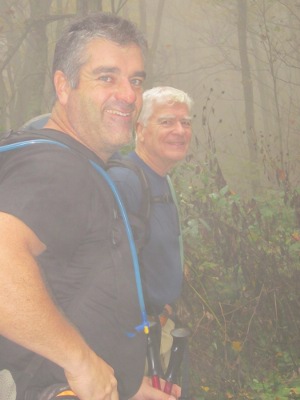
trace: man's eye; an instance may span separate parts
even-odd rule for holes
[[[113,78],[112,77],[107,75],[102,75],[104,76],[100,76],[98,79],[98,80],[103,81],[108,83],[112,82]]]
[[[143,79],[137,78],[131,80],[131,84],[136,87],[142,87],[143,85],[143,81],[144,83]]]
[[[181,123],[183,127],[191,127],[192,123],[191,120],[182,120]]]
[[[172,126],[174,123],[175,122],[171,119],[165,119],[160,121],[160,125],[170,127],[168,126]]]

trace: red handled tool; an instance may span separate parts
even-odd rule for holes
[[[161,374],[162,376],[162,369],[160,360],[159,347],[157,341],[158,341],[156,336],[159,335],[155,331],[157,328],[157,322],[150,322],[149,330],[149,334],[147,336],[147,352],[148,370],[152,380],[152,385],[153,387],[161,390],[160,379]]]

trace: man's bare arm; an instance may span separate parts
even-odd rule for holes
[[[64,369],[68,381],[71,387],[81,400],[101,400],[105,398],[114,400],[118,398],[116,381],[113,369],[94,353],[89,347],[75,328],[65,318],[55,306],[45,286],[35,259],[40,254],[45,250],[45,246],[30,228],[14,216],[0,212],[0,280],[1,284],[0,299],[0,334],[30,350],[52,361]]]

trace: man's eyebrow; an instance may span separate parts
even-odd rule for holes
[[[158,120],[167,119],[174,119],[178,118],[174,115],[172,114],[168,114],[166,115],[160,115],[158,119]],[[190,116],[186,116],[181,118],[183,120],[190,120],[194,119]]]
[[[138,77],[140,77],[146,79],[146,72],[142,70],[140,71],[136,71],[133,75],[133,76]]]
[[[120,71],[120,69],[116,67],[103,66],[99,66],[92,71],[95,75],[103,73],[119,73]]]
[[[186,116],[181,119],[186,120],[192,121],[191,120],[194,118],[192,116]]]
[[[103,73],[110,73],[117,74],[121,72],[120,68],[116,67],[102,66],[96,68],[92,71],[94,75],[97,75]],[[133,73],[132,76],[137,77],[141,77],[145,79],[146,77],[146,72],[143,70],[138,70]]]

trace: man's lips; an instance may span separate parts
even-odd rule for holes
[[[120,116],[124,117],[128,117],[131,116],[131,112],[124,112],[116,110],[112,110],[108,109],[107,111],[106,109],[106,112],[111,114]]]
[[[181,146],[179,147],[184,146],[186,145],[186,142],[179,141],[181,142],[175,141],[177,142],[166,142],[167,145],[176,146]]]

